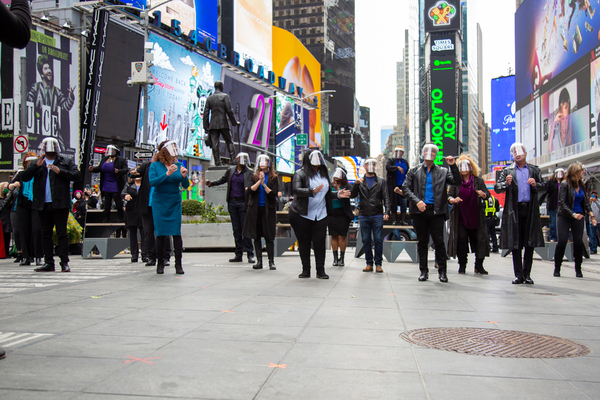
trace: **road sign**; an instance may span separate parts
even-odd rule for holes
[[[154,151],[155,147],[153,144],[143,143],[141,143],[140,146],[141,150],[152,151]]]
[[[152,158],[153,154],[152,152],[136,152],[135,154],[134,152],[134,157],[139,159],[142,158]]]
[[[297,134],[296,137],[296,145],[303,146],[309,145],[308,144],[308,134],[304,134],[306,133],[302,134]]]
[[[16,138],[15,139],[14,143],[14,147],[17,152],[22,153],[26,151],[28,147],[28,141],[27,137],[21,135]]]

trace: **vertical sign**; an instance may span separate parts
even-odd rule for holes
[[[95,138],[98,125],[98,114],[101,90],[104,55],[106,46],[106,36],[109,17],[109,12],[105,10],[95,10],[93,18],[90,51],[87,65],[89,65],[85,75],[85,89],[83,97],[83,104],[81,120],[81,129],[79,162],[78,164],[85,177],[87,173],[87,168],[93,155],[94,151]]]
[[[456,35],[452,33],[430,36],[431,50],[430,55],[431,83],[430,106],[430,116],[429,121],[432,142],[438,146],[440,150],[434,163],[441,165],[445,156],[450,155],[457,155],[459,151],[459,143],[457,139],[458,124],[456,78],[457,61],[456,56],[455,41]]]

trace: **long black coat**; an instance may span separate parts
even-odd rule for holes
[[[150,166],[152,162],[148,161],[137,167],[137,171],[141,177],[141,184],[140,189],[136,198],[135,204],[136,210],[141,215],[146,215],[148,214],[153,215],[149,211],[149,198],[151,187],[149,183],[149,177],[148,177]]]
[[[547,200],[547,210],[556,211],[558,206],[558,193],[559,189],[558,182],[551,179],[546,182],[546,192],[539,197],[539,203],[542,204],[546,198]]]
[[[33,198],[32,209],[37,210],[44,210],[45,198],[46,178],[50,179],[50,183],[53,209],[71,209],[70,181],[76,182],[81,180],[82,175],[75,165],[73,160],[57,155],[53,164],[61,170],[57,175],[54,171],[48,170],[45,163],[40,166],[35,162],[31,162],[28,168],[22,172],[21,177],[22,181],[28,181],[34,177],[33,190]]]
[[[123,157],[117,156],[116,157],[113,163],[114,164],[114,168],[118,170],[118,173],[116,173],[116,179],[117,183],[118,193],[121,193],[125,185],[125,176],[129,171],[127,165],[127,161]],[[105,175],[101,170],[102,165],[108,160],[109,156],[104,156],[98,166],[94,167],[92,172],[96,173],[100,172],[100,190],[102,191]]]
[[[267,186],[272,191],[265,195],[266,228],[263,223],[262,229],[265,236],[265,240],[269,241],[273,240],[275,236],[277,214],[276,216],[277,205],[278,179],[276,177],[268,181]],[[259,189],[253,192],[252,187],[256,182],[253,175],[247,188],[247,192],[248,206],[243,229],[243,237],[247,237],[253,239],[258,239],[257,230],[259,199]]]
[[[478,233],[477,238],[477,255],[486,257],[489,256],[489,248],[485,216],[486,200],[478,198],[478,225],[477,229]],[[450,212],[450,230],[447,249],[449,257],[457,257],[458,236],[459,216],[460,211],[459,209],[460,205],[454,205]],[[474,177],[474,191],[481,190],[486,194],[486,199],[488,199],[491,195],[482,178],[478,177]],[[458,197],[460,188],[460,186],[453,186],[450,187],[448,194],[449,199],[452,198]]]
[[[133,198],[129,201],[127,201],[125,211],[125,221],[127,227],[136,227],[141,225],[140,216],[140,212],[136,206],[138,195],[138,191],[136,187],[135,183],[127,183],[121,193],[123,200],[125,200],[125,196],[128,194]],[[141,184],[140,186],[140,192],[141,190]]]
[[[496,193],[506,193],[505,202],[502,220],[500,248],[510,250],[519,248],[518,204],[518,188],[515,163],[503,169],[495,185],[495,189]],[[527,164],[529,171],[529,177],[535,179],[536,183],[536,187],[530,186],[530,195],[529,210],[527,224],[527,239],[525,245],[527,247],[544,247],[545,243],[542,231],[539,207],[538,193],[546,190],[546,185],[542,178],[540,170],[537,166],[531,164]],[[507,185],[506,178],[509,174],[513,176],[511,185]]]

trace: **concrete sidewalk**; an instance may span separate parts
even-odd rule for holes
[[[328,280],[312,279],[298,279],[300,265],[298,253],[288,252],[276,259],[277,271],[253,270],[249,264],[229,264],[230,253],[184,253],[185,276],[176,276],[171,265],[162,276],[142,264],[131,264],[125,255],[112,260],[71,258],[71,273],[33,273],[33,267],[19,267],[10,260],[0,260],[0,345],[7,350],[7,358],[0,361],[0,399],[68,399],[89,400],[189,398],[193,399],[600,399],[600,255],[584,262],[584,279],[576,279],[571,263],[565,263],[561,279],[552,277],[553,264],[535,257],[532,276],[536,285],[512,285],[512,260],[493,254],[484,264],[490,276],[473,276],[471,259],[467,275],[458,275],[456,261],[449,260],[449,283],[441,284],[433,267],[428,282],[417,282],[418,269],[404,254],[393,264],[383,262],[384,274],[363,273],[364,259],[352,259],[353,249],[349,249],[345,268],[327,266]],[[416,346],[399,337],[407,330],[437,327],[465,327],[521,331],[557,336],[588,346],[592,351],[586,356],[558,359],[501,358],[462,354]],[[333,261],[329,251],[327,265]]]

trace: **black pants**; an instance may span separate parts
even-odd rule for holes
[[[235,245],[235,254],[236,258],[241,258],[244,250],[247,252],[248,257],[253,256],[254,252],[252,246],[251,238],[244,238],[242,234],[247,211],[247,206],[244,200],[232,199],[228,203],[228,211],[230,214]]]
[[[497,252],[498,250],[498,245],[496,233],[496,222],[495,218],[486,218],[486,224],[488,236],[488,246],[490,241],[492,246],[492,251]]]
[[[416,231],[418,244],[419,265],[420,271],[428,272],[427,258],[428,256],[428,248],[430,233],[435,247],[435,259],[438,264],[438,272],[446,272],[446,267],[447,255],[446,248],[444,244],[444,225],[445,219],[444,215],[434,213],[433,206],[429,206],[424,212],[420,213],[411,214],[413,225]]]
[[[18,222],[18,217],[16,211],[11,211],[10,215],[12,231],[15,243],[16,248],[18,253],[22,253],[21,239],[20,234],[20,228]]]
[[[268,239],[268,233],[266,211],[266,206],[259,206],[256,224],[257,225],[256,230],[257,237],[254,241],[254,249],[258,260],[262,260],[262,245],[261,238],[265,238],[266,247],[269,261],[274,263],[274,238]],[[273,227],[274,232],[275,227]]]
[[[157,246],[156,242],[152,211],[152,207],[148,207],[148,214],[141,214],[140,217],[142,221],[143,233],[143,240],[145,243],[145,249],[147,257],[149,261],[153,261],[157,259]],[[170,240],[165,240],[164,244],[165,259],[170,258],[171,246]],[[142,251],[144,251],[144,247],[142,245]]]
[[[158,260],[162,259],[167,261],[170,257],[170,248],[171,250],[170,241],[171,241],[169,236],[156,236],[156,256]],[[182,251],[182,238],[180,234],[172,236],[173,241],[173,245],[176,261],[178,260],[181,261]]]
[[[289,220],[297,238],[298,242],[300,256],[304,274],[310,275],[310,263],[311,243],[315,253],[315,261],[317,274],[324,274],[324,270],[326,249],[326,237],[328,218],[326,217],[318,221],[313,221],[303,217],[295,212],[289,211]]]
[[[56,228],[58,243],[57,250],[57,254],[62,262],[69,262],[68,252],[69,248],[67,229],[67,224],[69,212],[69,208],[61,209],[53,209],[52,203],[45,203],[43,210],[39,211],[39,215],[41,226],[42,236],[42,240],[45,263],[50,265],[54,265],[54,248],[52,236],[54,227]]]
[[[121,222],[124,220],[124,216],[123,203],[120,193],[114,192],[107,192],[103,191],[102,193],[104,204],[104,220],[109,223],[110,219],[110,213],[112,205],[113,199],[114,199],[115,204],[118,215],[118,221]]]
[[[129,237],[130,241],[130,250],[132,259],[138,259],[139,248],[138,243],[138,237],[137,233],[139,228],[140,233],[142,252],[142,258],[148,256],[145,252],[146,245],[144,240],[145,234],[143,226],[139,225],[140,226],[131,226],[127,227]]]
[[[559,214],[557,217],[557,230],[558,242],[555,250],[554,261],[556,268],[561,268],[566,246],[569,238],[569,230],[570,230],[572,237],[574,262],[576,267],[580,267],[582,263],[583,251],[584,247],[583,242],[583,235],[585,224],[585,218],[579,220]]]
[[[404,217],[406,213],[407,209],[407,200],[404,196],[392,191],[389,194],[391,205],[392,215],[391,213],[391,217],[395,222],[397,219],[397,209],[400,205],[400,209],[402,222],[404,222]]]
[[[526,245],[528,237],[528,231],[527,221],[529,212],[529,208],[527,205],[519,203],[518,208],[518,220],[519,242],[519,248],[512,250],[513,265],[515,277],[520,278],[529,277],[531,272],[533,260],[534,247],[527,247]],[[523,256],[522,255],[522,249],[525,248]]]
[[[19,228],[22,256],[24,259],[37,258],[42,258],[44,254],[43,252],[40,217],[39,216],[39,211],[17,206],[17,215]]]
[[[484,259],[483,255],[477,254],[478,243],[478,229],[468,229],[460,224],[458,227],[458,234],[457,255],[458,261],[461,268],[466,266],[468,262],[469,244],[470,243],[471,252],[475,254],[476,259]]]

